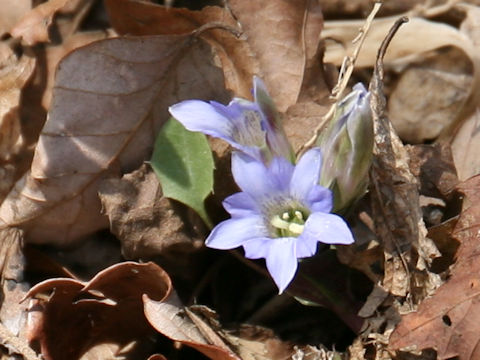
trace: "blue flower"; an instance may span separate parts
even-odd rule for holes
[[[265,258],[267,267],[281,294],[289,284],[297,271],[298,259],[313,256],[316,252],[318,242],[329,244],[351,244],[354,240],[349,228],[342,218],[330,213],[332,206],[332,193],[329,189],[318,185],[321,165],[321,153],[319,148],[313,148],[305,153],[296,166],[283,157],[274,157],[268,165],[240,152],[234,152],[232,156],[232,170],[235,181],[242,191],[226,198],[222,204],[232,217],[217,225],[206,240],[206,246],[217,249],[232,249],[243,245],[246,258],[254,259]]]
[[[199,100],[186,100],[174,105],[169,108],[170,114],[185,126],[188,130],[200,132],[215,137],[223,139],[238,150],[260,161],[267,163],[275,156],[281,156],[294,162],[294,153],[285,135],[281,122],[281,118],[266,90],[265,86],[259,78],[254,77],[254,102],[238,98],[235,98],[226,106],[214,101],[207,102]]]

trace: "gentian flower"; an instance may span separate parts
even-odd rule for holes
[[[256,159],[267,163],[275,156],[281,156],[294,162],[294,153],[287,139],[281,124],[281,118],[263,83],[258,77],[254,77],[254,102],[239,98],[235,98],[226,106],[214,101],[207,102],[199,100],[186,100],[174,105],[169,108],[170,114],[185,126],[188,130],[200,132],[215,137],[223,139],[236,149]]]
[[[226,198],[222,204],[232,217],[217,225],[206,240],[206,246],[217,249],[232,249],[243,245],[246,258],[254,259],[265,258],[267,268],[281,293],[289,284],[297,271],[298,259],[312,256],[317,252],[317,242],[328,244],[351,244],[354,240],[349,228],[342,218],[330,212],[332,208],[332,193],[329,189],[318,185],[321,165],[321,153],[319,148],[313,148],[306,152],[295,166],[283,157],[274,157],[268,165],[240,152],[233,152],[232,157],[232,171],[235,181],[242,191]]]
[[[365,193],[367,187],[368,173],[372,160],[374,139],[372,114],[370,107],[370,94],[360,82],[353,87],[353,91],[338,103],[333,117],[327,127],[321,134],[316,144],[321,148],[324,161],[321,173],[320,184],[333,190],[335,199],[334,208],[336,212],[344,211]]]

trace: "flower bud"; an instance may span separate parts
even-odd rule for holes
[[[368,173],[372,160],[374,136],[373,131],[373,123],[370,105],[370,94],[360,82],[353,87],[353,91],[337,104],[334,115],[330,122],[317,140],[317,144],[321,149],[323,157],[323,163],[321,173],[320,184],[332,190],[334,194],[334,212],[344,212],[365,193],[368,180]]]

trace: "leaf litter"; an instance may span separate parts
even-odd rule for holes
[[[477,143],[479,78],[476,22],[480,13],[475,2],[425,2],[418,6],[386,4],[369,26],[354,66],[350,86],[356,81],[371,82],[376,143],[369,192],[347,216],[357,241],[354,245],[329,250],[333,257],[317,256],[301,263],[300,274],[286,295],[278,296],[260,261],[246,262],[236,250],[226,255],[204,249],[208,225],[192,209],[175,201],[145,162],[151,158],[156,137],[170,117],[166,108],[186,98],[227,102],[234,96],[250,99],[252,75],[262,76],[283,118],[287,134],[298,151],[309,140],[330,112],[335,81],[345,75],[343,61],[359,44],[353,42],[373,5],[367,0],[340,6],[314,1],[232,1],[189,9],[132,0],[110,1],[51,1],[2,5],[0,20],[1,39],[0,122],[2,274],[1,343],[2,358],[90,359],[117,358],[308,359],[476,359],[476,247],[477,234],[476,199],[479,168]],[[229,148],[209,138],[214,151],[213,193],[206,200],[205,213],[216,223],[227,217],[219,202],[236,191],[230,172]],[[392,38],[382,66],[376,54],[393,23],[404,14],[410,18]],[[108,248],[133,262],[100,258],[100,271],[86,259]],[[339,301],[332,301],[330,292],[343,294]],[[86,252],[74,252],[89,242]],[[211,186],[198,196],[203,200]]]

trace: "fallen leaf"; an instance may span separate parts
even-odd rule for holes
[[[274,101],[280,112],[286,111],[290,106],[295,104],[300,93],[307,64],[316,55],[320,34],[323,27],[323,17],[320,7],[319,2],[315,0],[290,1],[277,0],[273,1],[269,0],[250,2],[239,0],[229,0],[228,5],[239,22],[247,37],[247,40],[259,62],[261,71],[260,75],[265,82]]]
[[[420,193],[423,195],[440,198],[447,200],[451,199],[458,182],[457,174],[449,143],[440,143],[430,145],[418,145],[406,147],[409,155],[409,167],[413,175],[416,176],[420,185]]]
[[[173,340],[189,346],[199,351],[213,360],[239,360],[240,358],[227,347],[224,343],[215,345],[208,341],[202,333],[198,326],[185,312],[185,310],[177,296],[173,293],[170,297],[163,301],[156,301],[151,299],[147,296],[143,297],[145,309],[145,316],[153,327],[162,334]],[[203,324],[204,326],[208,328],[208,324]]]
[[[166,254],[172,249],[187,251],[191,250],[203,244],[203,238],[199,230],[204,229],[199,218],[196,226],[189,226],[168,199],[163,197],[161,188],[157,178],[153,171],[148,169],[147,165],[143,165],[140,169],[126,175],[121,179],[107,179],[100,184],[99,192],[103,207],[109,218],[111,231],[122,242],[122,252],[127,259],[146,258],[161,254]]]
[[[225,79],[225,87],[232,90],[237,97],[251,98],[252,79],[254,75],[259,73],[258,61],[254,56],[249,44],[244,37],[236,37],[239,30],[237,21],[228,10],[215,6],[208,6],[199,11],[195,11],[183,8],[172,8],[136,0],[106,0],[105,2],[110,21],[114,29],[121,34],[144,35],[154,35],[189,34],[203,26],[211,25],[210,29],[199,34],[205,40],[215,49],[221,63]]]
[[[394,126],[400,137],[405,141],[412,143],[422,143],[427,140],[433,140],[457,118],[472,89],[472,62],[466,55],[455,48],[437,51],[428,58],[420,62],[411,65],[401,73],[398,81],[389,97],[388,103],[389,115]]]
[[[53,17],[57,11],[67,4],[70,0],[50,0],[39,5],[26,14],[15,26],[11,31],[12,36],[22,38],[26,45],[33,45],[39,42],[45,42],[49,41],[48,29],[53,20]]]
[[[36,62],[34,58],[24,54],[18,58],[12,49],[5,43],[0,43],[0,97],[2,100],[0,103],[0,159],[4,162],[10,161],[12,156],[18,153],[24,144],[21,127],[18,109],[21,99],[22,90],[23,90],[34,71]]]
[[[426,300],[419,306],[418,311],[403,316],[402,321],[391,335],[389,349],[396,350],[407,348],[420,350],[430,348],[436,349],[437,359],[442,360],[455,358],[468,360],[472,360],[480,358],[479,340],[480,298],[479,288],[480,284],[479,249],[478,245],[480,226],[480,175],[460,184],[458,188],[465,196],[462,212],[453,232],[453,237],[460,241],[456,264],[452,267],[451,275],[446,283],[437,290],[434,296]]]
[[[188,36],[159,36],[149,37],[108,39],[90,44],[74,51],[59,64],[53,98],[47,121],[38,142],[30,172],[18,181],[0,208],[2,227],[19,226],[25,229],[29,241],[67,245],[83,236],[108,226],[107,218],[100,213],[101,205],[97,193],[99,181],[107,174],[120,170],[127,172],[137,168],[151,153],[155,136],[159,129],[168,118],[167,107],[176,102],[190,98],[201,98],[223,100],[226,96],[221,71],[212,64],[210,47],[202,41]]]
[[[167,273],[153,263],[138,264],[131,261],[114,265],[102,271],[87,283],[72,279],[50,279],[35,285],[26,296],[35,298],[40,294],[51,294],[46,298],[34,300],[36,304],[31,311],[33,315],[30,325],[29,341],[38,341],[41,352],[46,359],[78,359],[96,345],[104,343],[123,347],[132,342],[137,343],[128,353],[127,358],[140,358],[148,354],[150,341],[148,337],[155,332],[145,320],[143,313],[142,295],[147,294],[152,298],[159,301],[168,296],[172,288],[171,281]]]
[[[32,5],[32,0],[18,0],[14,2],[7,0],[0,0],[0,7],[2,11],[0,15],[0,36],[2,36],[6,33],[9,32],[12,27],[31,9]]]

